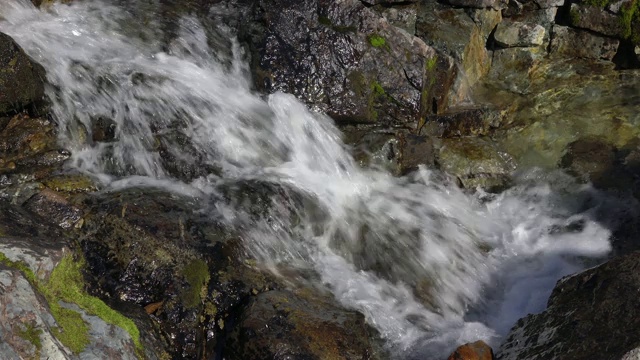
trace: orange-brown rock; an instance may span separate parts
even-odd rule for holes
[[[491,347],[482,341],[475,341],[477,342],[465,344],[457,348],[448,358],[448,360],[493,360],[494,356]]]

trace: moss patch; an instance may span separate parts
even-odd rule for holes
[[[44,296],[59,327],[52,329],[52,333],[63,344],[76,354],[81,353],[89,343],[89,326],[82,318],[81,314],[73,310],[62,307],[60,301],[77,305],[89,314],[97,316],[107,323],[120,327],[128,333],[134,342],[138,357],[142,359],[143,347],[140,341],[140,333],[134,322],[111,308],[98,298],[88,295],[84,289],[82,270],[85,261],[74,261],[72,255],[66,255],[52,272],[48,282],[40,281],[26,264],[9,260],[4,254],[0,253],[0,263],[21,271],[36,290]],[[36,336],[39,342],[40,330],[33,329],[27,334]]]
[[[436,69],[438,57],[435,54],[434,56],[428,59],[427,60],[425,63],[425,68],[428,72],[432,72]]]
[[[209,269],[205,261],[198,259],[196,259],[184,267],[183,272],[185,279],[189,285],[189,289],[182,294],[182,299],[186,306],[193,308],[201,304],[203,299],[206,297],[207,286],[210,279]]]
[[[42,348],[42,342],[39,336],[42,334],[42,330],[37,328],[30,323],[26,323],[24,326],[24,330],[20,330],[17,335],[29,342],[36,348],[38,355]]]
[[[383,37],[377,34],[372,34],[367,38],[370,45],[374,47],[374,48],[378,48],[387,47],[386,39]]]
[[[138,352],[142,353],[143,348],[140,339],[140,334],[138,329],[134,322],[111,308],[98,298],[88,295],[84,289],[82,273],[82,269],[84,266],[84,261],[74,261],[71,255],[66,255],[52,273],[45,291],[52,299],[56,299],[77,305],[88,313],[99,317],[107,323],[120,327],[128,333],[132,339]]]
[[[636,0],[631,1],[623,4],[620,8],[620,21],[622,28],[622,32],[621,36],[626,39],[631,39],[634,43],[638,43],[640,39],[640,34],[634,34],[633,30],[632,23],[640,21],[640,1]],[[583,2],[587,5],[604,9],[604,8],[614,2],[611,0],[586,0]],[[579,16],[577,12],[572,11],[570,15],[573,25],[579,21]]]

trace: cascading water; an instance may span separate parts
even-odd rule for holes
[[[274,202],[266,213],[250,214],[237,202],[213,201],[214,206],[202,206],[242,232],[248,253],[274,272],[284,268],[312,270],[343,305],[364,313],[369,323],[377,328],[399,358],[414,358],[422,353],[443,354],[459,343],[483,339],[495,344],[519,317],[542,310],[553,286],[560,277],[585,268],[588,259],[603,257],[609,250],[609,231],[593,220],[599,201],[597,192],[561,174],[545,174],[533,171],[520,177],[519,184],[499,195],[467,195],[432,171],[423,168],[413,175],[398,179],[383,171],[359,168],[341,141],[340,132],[328,117],[311,111],[289,94],[274,94],[264,98],[252,92],[241,48],[231,39],[216,51],[212,35],[192,16],[176,20],[177,36],[165,45],[161,23],[149,20],[139,27],[140,14],[151,14],[155,3],[117,5],[103,1],[85,1],[37,10],[26,0],[0,0],[0,30],[12,36],[29,54],[46,68],[54,114],[60,129],[60,143],[74,153],[69,166],[96,177],[109,187],[153,185],[186,192],[203,199],[203,204],[225,197],[222,189],[241,183],[263,183],[280,189],[290,201],[285,204]],[[195,167],[213,169],[186,182],[172,177],[162,162],[161,151]],[[116,124],[114,142],[91,142],[93,120],[106,117]],[[227,34],[223,27],[216,34]]]

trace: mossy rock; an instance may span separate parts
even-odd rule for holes
[[[67,174],[63,175],[58,175],[47,178],[41,181],[45,186],[57,192],[70,193],[86,193],[98,190],[96,183],[88,176],[79,174]]]

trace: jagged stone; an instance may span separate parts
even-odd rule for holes
[[[502,47],[533,47],[543,45],[545,34],[545,28],[536,24],[517,22],[506,22],[506,21],[497,25],[496,30],[494,34],[494,38],[497,44]]]
[[[602,265],[562,279],[557,283],[549,299],[547,309],[539,314],[529,315],[517,322],[496,354],[497,359],[506,360],[514,360],[518,359],[535,360],[558,358],[569,360],[589,360],[593,359],[614,360],[632,356],[640,346],[640,339],[631,335],[640,331],[640,316],[636,313],[640,307],[640,297],[636,296],[640,283],[640,253],[636,252],[609,261]]]
[[[533,80],[532,75],[541,63],[544,55],[545,51],[538,48],[519,48],[508,48],[495,51],[494,54],[491,69],[487,77],[492,84],[498,88],[521,94],[526,94],[530,92]]]
[[[491,58],[486,46],[489,35],[502,18],[500,11],[488,9],[477,9],[473,11],[471,16],[463,9],[456,9],[434,2],[421,3],[416,24],[416,35],[422,39],[429,45],[455,59],[461,66],[462,71],[458,75],[453,87],[454,93],[449,99],[449,107],[468,101],[470,89],[483,77],[488,73],[491,63]],[[438,114],[447,110],[445,109],[439,109]]]
[[[443,139],[437,158],[437,163],[443,171],[458,178],[463,187],[472,189],[477,187],[481,187],[490,190],[494,190],[502,188],[509,182],[511,172],[515,171],[516,165],[512,157],[492,143],[481,138],[465,137],[467,138],[459,138]]]
[[[446,108],[450,89],[456,70],[453,60],[430,47],[421,40],[394,26],[372,8],[365,7],[359,0],[332,2],[313,0],[296,1],[278,0],[278,2],[256,2],[253,17],[241,30],[240,38],[249,41],[251,50],[253,69],[258,89],[266,92],[283,91],[291,93],[309,105],[321,109],[340,123],[376,123],[389,125],[416,124],[421,115]]]
[[[491,130],[499,127],[503,122],[504,112],[488,107],[468,107],[464,108],[453,109],[449,112],[437,115],[431,115],[427,117],[424,126],[419,130],[419,134],[424,134],[439,137],[456,137],[467,136],[488,135]]]
[[[559,56],[577,58],[584,58],[598,60],[612,60],[616,53],[620,42],[618,39],[598,36],[585,31],[580,31],[567,27],[556,25],[553,28],[553,36],[550,48],[550,53]]]

